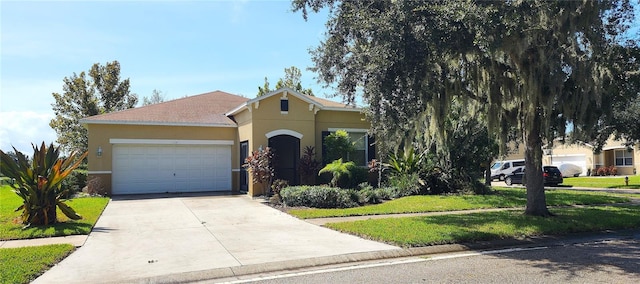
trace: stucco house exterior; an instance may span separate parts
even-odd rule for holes
[[[286,179],[292,184],[299,183],[297,165],[305,146],[314,146],[317,154],[316,160],[321,160],[323,137],[339,129],[345,129],[356,142],[363,165],[375,155],[371,138],[365,134],[371,126],[360,109],[324,99],[305,95],[286,88],[252,99],[218,91],[192,96],[152,105],[84,118],[80,121],[88,130],[88,181],[98,177],[107,194],[133,194],[179,192],[225,191],[244,192],[252,196],[263,194],[262,188],[250,181],[248,174],[242,166],[246,157],[261,147],[272,147],[277,152],[276,178]]]
[[[582,168],[582,176],[586,176],[589,173],[594,173],[598,168],[607,167],[616,167],[618,175],[631,175],[640,174],[640,143],[630,147],[625,146],[626,141],[620,140],[615,140],[612,136],[608,140],[600,153],[594,153],[594,146],[586,143],[580,143],[566,144],[557,142],[551,147],[543,147],[543,165],[553,165],[557,166],[567,163],[573,164]],[[524,159],[524,147],[518,147],[505,158],[505,160]]]

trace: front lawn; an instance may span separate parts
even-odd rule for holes
[[[590,188],[619,188],[640,189],[640,175],[633,176],[629,176],[629,185],[625,186],[625,176],[618,176],[596,177],[577,177],[565,178],[563,182],[562,186],[585,187]]]
[[[508,238],[518,238],[548,234],[559,235],[571,233],[636,228],[640,227],[640,206],[627,206],[621,207],[603,206],[588,208],[565,208],[552,210],[557,216],[548,218],[525,216],[522,212],[506,211],[469,214],[377,219],[326,224],[327,227],[366,238],[405,247],[415,247],[441,244],[471,242],[486,240],[496,240]]]
[[[525,207],[526,203],[526,192],[524,188],[495,188],[497,194],[485,195],[431,195],[411,196],[388,201],[381,204],[342,209],[292,209],[287,213],[304,219],[311,218],[355,216],[390,214],[450,211],[477,209]],[[630,198],[614,196],[598,192],[584,192],[567,190],[546,191],[547,205],[554,206],[600,204],[607,204],[629,202]]]
[[[74,250],[74,246],[69,244],[51,245],[30,247],[12,248],[8,248],[0,249],[0,283],[28,283],[39,276],[55,264],[62,260]]]
[[[58,208],[58,218],[61,223],[45,226],[33,227],[22,229],[23,225],[19,221],[20,212],[14,212],[22,203],[20,197],[15,194],[10,186],[0,186],[0,240],[25,239],[59,236],[88,234],[91,230],[109,201],[109,198],[103,197],[96,197],[76,198],[66,202],[84,218],[76,221],[68,219]]]

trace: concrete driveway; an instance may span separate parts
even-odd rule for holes
[[[64,260],[37,279],[34,283],[94,283],[117,282],[162,282],[163,276],[175,280],[176,274],[199,271],[208,271],[228,267],[254,266],[271,263],[365,252],[373,252],[399,249],[393,246],[367,240],[314,225],[290,216],[245,196],[200,196],[138,199],[114,198],[108,205],[84,245]]]

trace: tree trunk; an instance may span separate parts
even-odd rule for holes
[[[491,181],[492,183],[491,176],[491,161],[490,159],[487,163],[487,165],[485,171],[485,185],[487,186],[491,186]]]
[[[525,160],[525,178],[527,197],[527,202],[525,212],[526,215],[539,216],[547,217],[552,215],[547,208],[542,171],[542,143],[540,134],[541,130],[541,118],[540,109],[525,114],[524,124]]]

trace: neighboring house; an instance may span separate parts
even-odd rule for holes
[[[543,149],[543,165],[553,165],[558,166],[565,163],[573,164],[582,168],[582,176],[586,176],[588,172],[595,172],[598,168],[615,166],[618,175],[630,175],[639,174],[640,168],[640,143],[630,148],[624,145],[626,141],[617,140],[610,138],[606,143],[599,154],[594,153],[594,147],[586,143],[569,144],[557,143],[550,149]],[[504,159],[524,159],[524,147],[520,147]]]
[[[314,146],[319,156],[322,151],[323,139],[329,132],[341,129],[347,130],[358,148],[359,160],[363,167],[374,156],[375,151],[365,132],[371,127],[360,109],[324,99],[301,94],[291,89],[285,88],[251,99],[219,91],[179,99],[162,103],[84,118],[80,121],[87,127],[89,140],[88,179],[99,178],[106,191],[112,194],[131,194],[177,192],[223,191],[246,192],[252,196],[263,194],[260,186],[249,181],[248,173],[242,167],[245,158],[261,147],[272,147],[277,152],[276,178],[286,179],[292,184],[298,184],[299,178],[297,166],[303,149],[307,146]],[[322,157],[315,157],[320,161]]]

